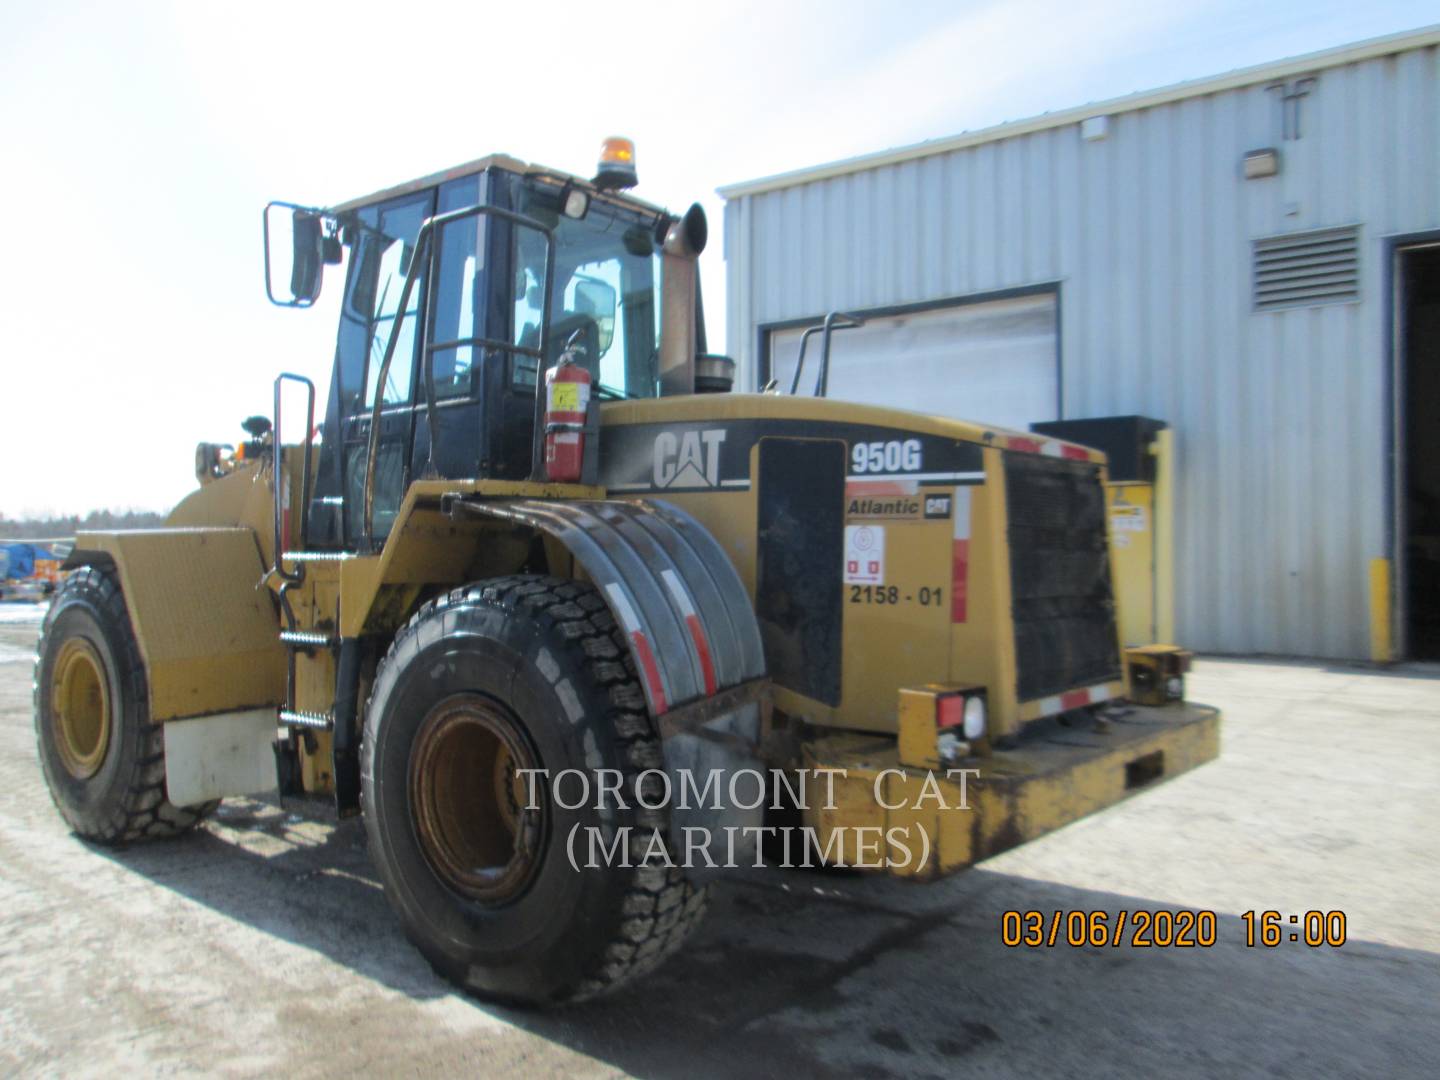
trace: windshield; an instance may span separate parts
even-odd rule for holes
[[[584,219],[572,219],[559,213],[559,190],[548,184],[525,184],[521,212],[554,229],[556,266],[551,305],[551,363],[573,337],[582,352],[580,359],[605,397],[655,397],[658,393],[658,366],[661,260],[652,218],[594,200]],[[515,344],[534,346],[538,341],[544,266],[544,242],[531,230],[515,230],[519,252],[514,319]],[[524,375],[533,387],[533,369]]]

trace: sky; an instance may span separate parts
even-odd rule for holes
[[[0,0],[0,179],[11,255],[0,262],[0,515],[17,517],[111,509],[166,510],[192,488],[195,443],[239,441],[244,416],[271,412],[272,380],[281,369],[313,377],[323,404],[333,357],[340,277],[332,272],[319,305],[305,312],[274,308],[264,298],[260,214],[269,198],[326,206],[496,151],[589,176],[602,137],[620,133],[636,140],[641,197],[678,211],[699,200],[710,216],[712,242],[702,261],[711,349],[725,342],[720,186],[1435,23],[1434,2],[1090,0],[899,2],[736,0],[723,4],[420,2],[83,3]]]

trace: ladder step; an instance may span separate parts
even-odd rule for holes
[[[334,725],[333,715],[326,713],[317,713],[285,709],[279,709],[279,724],[286,726],[328,731],[333,729]]]
[[[282,643],[289,646],[303,648],[330,648],[339,642],[337,638],[325,632],[307,631],[287,631],[280,631],[279,638]]]

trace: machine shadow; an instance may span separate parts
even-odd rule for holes
[[[287,942],[316,951],[392,989],[421,1000],[443,996],[450,991],[402,936],[366,852],[364,828],[359,819],[338,821],[329,808],[306,802],[281,806],[256,799],[226,799],[213,819],[193,832],[171,840],[118,849],[89,845],[91,850],[195,902]]]
[[[1381,1073],[1421,1075],[1440,1052],[1434,1002],[1440,999],[1440,956],[1360,940],[1359,927],[1343,948],[1248,948],[1239,917],[1219,915],[1216,944],[1209,948],[1070,947],[1008,948],[1000,941],[1002,911],[1178,910],[1182,905],[1060,885],[980,868],[928,887],[866,876],[768,868],[731,872],[717,881],[708,920],[683,952],[652,974],[602,1000],[545,1012],[473,1005],[537,1035],[638,1076],[947,1076],[959,1071],[1046,1072],[1059,1060],[1082,1063],[1081,1073],[1199,1074]],[[403,938],[364,851],[364,828],[356,821],[335,822],[308,808],[300,815],[237,799],[215,825],[176,841],[102,854],[206,907],[331,959],[387,987],[423,1001],[454,993]]]

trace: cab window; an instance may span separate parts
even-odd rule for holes
[[[432,302],[432,322],[430,332],[431,360],[435,392],[438,400],[477,395],[476,377],[484,351],[476,342],[481,333],[483,258],[488,242],[489,219],[483,214],[453,221],[438,230],[439,257],[436,285]],[[440,187],[437,214],[471,207],[480,201],[479,177],[474,175],[449,181]]]
[[[524,212],[550,226],[555,233],[556,260],[550,317],[549,363],[554,363],[570,341],[583,350],[580,361],[591,373],[601,397],[652,397],[658,394],[658,363],[661,259],[654,238],[654,222],[641,214],[593,200],[584,219],[573,219],[558,213],[558,193],[545,186],[528,187]],[[537,345],[544,269],[544,244],[535,237],[517,229],[517,285],[514,311],[515,345]],[[517,386],[534,388],[535,370],[517,369]]]
[[[424,266],[409,294],[402,319],[400,305],[407,275],[416,252],[416,238],[429,208],[429,194],[383,210],[376,228],[363,233],[359,263],[349,298],[350,314],[366,318],[369,328],[366,361],[364,408],[373,408],[378,396],[384,405],[406,405],[412,401],[420,308],[423,292]],[[379,385],[380,373],[392,334],[399,334],[383,389]]]

